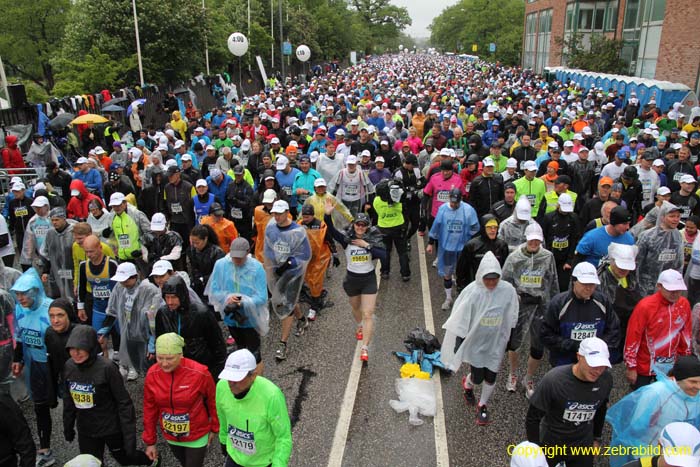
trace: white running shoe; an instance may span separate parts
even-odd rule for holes
[[[313,321],[315,321],[317,313],[315,309],[310,308],[307,315],[308,320]]]
[[[126,381],[128,376],[128,368],[124,366],[120,366],[119,369],[119,371],[123,379]]]
[[[508,379],[506,383],[506,388],[508,392],[516,392],[517,388],[517,376],[512,374],[509,374]]]
[[[525,394],[527,399],[529,400],[532,396],[534,393],[535,388],[534,381],[525,379],[523,382],[524,387],[525,385]]]
[[[442,311],[449,311],[451,308],[453,302],[451,298],[446,298],[442,305],[441,306]]]
[[[437,268],[437,264],[438,262],[437,257],[432,263],[432,267],[435,268]]]
[[[127,381],[136,381],[138,378],[138,374],[135,368],[134,367],[130,367],[128,368],[127,377]]]

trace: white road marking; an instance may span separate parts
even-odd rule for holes
[[[434,419],[434,427],[436,458],[436,466],[441,467],[449,467],[449,456],[447,443],[446,428],[444,414],[444,407],[442,395],[440,374],[437,368],[431,378],[435,381],[437,410]],[[431,299],[428,278],[428,269],[426,263],[426,257],[424,244],[421,237],[417,237],[419,260],[421,279],[421,286],[423,298],[423,305],[426,330],[435,335],[435,330]]]
[[[343,459],[355,401],[361,373],[362,363],[360,359],[360,353],[362,345],[362,341],[357,341],[351,365],[350,372],[345,391],[329,457],[328,467],[341,467]],[[380,274],[377,274],[377,287],[379,287],[381,280]],[[376,261],[374,269],[378,271],[379,261]]]

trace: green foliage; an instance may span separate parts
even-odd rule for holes
[[[28,1],[6,0],[0,0],[0,9],[3,13],[4,23],[3,31],[0,35],[0,51],[7,73],[35,83],[48,91],[54,86],[54,71],[50,61],[60,48],[67,13],[70,7],[70,0],[34,0]]]
[[[59,96],[75,94],[82,94],[90,91],[94,92],[106,88],[110,89],[118,87],[126,81],[129,74],[133,75],[136,73],[137,63],[136,56],[132,55],[118,60],[105,53],[100,52],[94,45],[82,60],[72,60],[64,58],[56,60],[57,67],[61,70],[57,75],[56,85],[53,90],[53,94]]]
[[[456,4],[443,10],[441,14],[434,19],[430,27],[431,31],[430,45],[442,51],[449,52],[474,54],[488,60],[496,60],[508,65],[517,65],[520,61],[525,7],[523,0],[461,0]],[[496,54],[489,53],[489,43],[496,43]],[[472,44],[477,44],[478,48],[476,53],[472,52]]]
[[[624,43],[621,40],[609,39],[603,35],[597,34],[590,36],[590,47],[586,47],[580,34],[574,34],[567,40],[556,38],[557,43],[561,46],[567,58],[567,62],[570,67],[595,72],[614,74],[628,74],[628,64],[622,59],[620,53]]]
[[[21,82],[24,84],[27,97],[27,101],[30,103],[38,103],[48,101],[49,95],[44,87],[32,81],[25,80]]]
[[[351,3],[357,13],[359,23],[365,28],[365,32],[360,38],[360,43],[366,54],[374,53],[388,46],[387,42],[398,38],[401,31],[413,23],[406,8],[391,5],[389,0],[352,0]]]

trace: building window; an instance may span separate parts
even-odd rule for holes
[[[552,9],[548,9],[540,12],[537,45],[537,60],[535,68],[537,73],[542,73],[544,69],[549,63],[549,56],[551,35]]]
[[[666,7],[666,0],[628,0],[626,7],[623,25],[623,39],[625,43],[622,53],[624,59],[629,59],[630,67],[629,71],[635,75],[644,78],[654,78],[659,49],[664,16]]]
[[[534,69],[535,67],[537,28],[537,22],[538,12],[529,14],[526,18],[525,35],[525,41],[523,53],[523,67]]]

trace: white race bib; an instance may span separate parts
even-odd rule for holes
[[[171,212],[174,214],[179,214],[183,212],[183,211],[182,207],[180,203],[172,203],[170,206]]]
[[[118,237],[118,243],[120,248],[125,249],[129,249],[131,246],[131,242],[129,236],[126,234],[120,234]]]
[[[230,213],[232,218],[235,219],[242,219],[242,210],[239,208],[231,208]]]
[[[256,448],[254,434],[251,432],[244,431],[229,425],[228,432],[228,436],[231,441],[233,448],[246,455],[252,455],[256,454]]]

